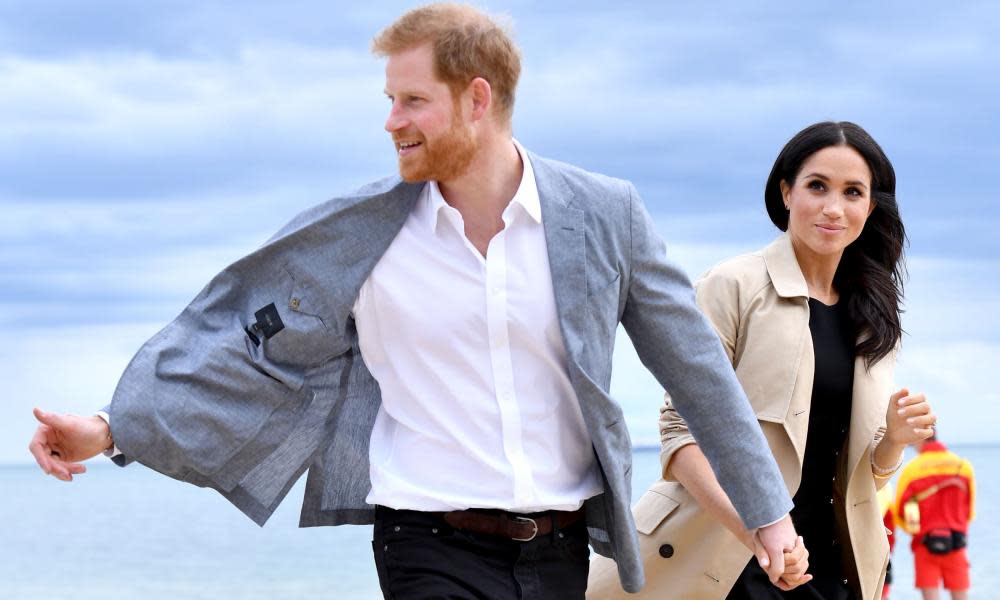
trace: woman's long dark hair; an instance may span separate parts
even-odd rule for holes
[[[856,124],[844,121],[817,123],[802,130],[787,143],[776,159],[765,188],[765,203],[771,219],[781,231],[787,231],[789,215],[783,204],[781,181],[792,187],[804,162],[817,151],[830,146],[848,146],[857,151],[865,160],[872,174],[871,197],[874,207],[858,239],[846,248],[834,278],[834,286],[847,301],[848,312],[856,331],[862,336],[855,350],[864,358],[868,367],[887,355],[894,349],[902,334],[900,315],[905,273],[903,254],[906,237],[895,198],[895,175],[893,167],[881,148],[867,132]]]

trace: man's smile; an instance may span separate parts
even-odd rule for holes
[[[422,142],[416,141],[412,141],[408,142],[397,142],[397,151],[400,156],[404,156],[412,152],[417,148],[422,145]]]

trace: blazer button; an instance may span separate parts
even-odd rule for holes
[[[673,556],[674,552],[672,545],[668,544],[664,544],[659,547],[659,554],[664,558],[669,558]]]

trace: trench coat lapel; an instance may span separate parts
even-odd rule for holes
[[[797,261],[788,235],[784,234],[766,247],[762,252],[771,282],[778,296],[789,303],[782,313],[784,320],[779,326],[786,332],[798,332],[798,339],[788,343],[777,343],[772,348],[773,358],[776,362],[790,367],[790,372],[796,374],[783,383],[770,398],[772,404],[757,412],[774,416],[771,420],[781,422],[795,450],[800,471],[808,434],[808,418],[811,402],[812,375],[814,368],[814,358],[809,327],[808,288]]]
[[[895,351],[872,366],[871,370],[866,369],[864,357],[858,356],[855,362],[852,407],[848,453],[847,473],[852,474],[871,443],[878,428],[883,425],[892,386],[892,369],[895,359]]]

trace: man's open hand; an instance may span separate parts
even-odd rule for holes
[[[40,423],[28,447],[40,467],[44,472],[64,481],[72,481],[73,475],[84,473],[87,468],[79,463],[102,452],[112,445],[108,424],[98,416],[84,417],[76,415],[47,413],[36,407],[33,412],[36,418]]]

